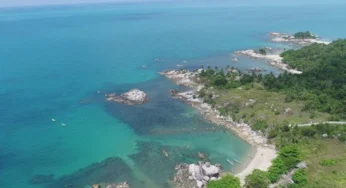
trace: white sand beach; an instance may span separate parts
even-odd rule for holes
[[[241,172],[235,174],[235,176],[239,178],[240,180],[242,185],[244,185],[246,176],[247,176],[252,173],[253,170],[258,169],[265,171],[270,167],[272,163],[271,161],[277,157],[277,153],[275,149],[269,148],[267,147],[257,146],[255,155],[253,156],[250,162]]]

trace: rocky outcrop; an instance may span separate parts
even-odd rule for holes
[[[293,115],[294,113],[292,109],[290,108],[286,108],[284,111],[285,115]]]
[[[194,164],[187,164],[183,163],[176,166],[177,173],[174,179],[175,185],[176,188],[193,188],[191,187],[205,188],[208,182],[214,180],[216,180],[220,178],[220,172],[221,174],[220,165],[218,164],[212,165],[208,162],[204,163],[200,161],[198,165]]]
[[[106,188],[130,188],[129,184],[127,183],[129,182],[125,182],[123,183],[115,184],[107,185]]]
[[[107,101],[118,102],[116,103],[131,105],[135,105],[147,103],[149,100],[149,99],[146,93],[138,89],[133,89],[129,91],[118,96],[115,94],[114,93],[110,94],[106,94],[105,97]]]
[[[198,85],[197,83],[199,78],[198,77],[197,75],[199,74],[201,70],[196,71],[192,72],[185,70],[172,70],[174,71],[170,71],[160,72],[160,74],[165,76],[169,79],[176,83],[178,85],[180,85],[188,87],[197,87]]]

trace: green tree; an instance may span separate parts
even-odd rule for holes
[[[267,53],[265,49],[264,48],[260,48],[262,49],[259,49],[259,53],[262,55],[267,55]]]
[[[267,188],[270,183],[270,181],[267,175],[267,173],[258,169],[255,169],[252,173],[245,178],[245,188]]]
[[[207,188],[240,188],[240,182],[239,178],[229,175],[225,175],[227,176],[224,176],[219,180],[210,181],[207,185]]]
[[[280,149],[279,154],[279,158],[280,156],[287,169],[290,169],[295,167],[300,161],[300,153],[298,147],[295,145],[288,145],[290,146],[286,146]]]
[[[281,157],[278,157],[272,161],[272,165],[268,170],[268,177],[272,183],[274,183],[278,181],[283,174],[287,172],[287,169]]]
[[[317,37],[313,35],[310,31],[305,31],[307,32],[298,32],[294,34],[294,37],[298,39],[316,39]]]

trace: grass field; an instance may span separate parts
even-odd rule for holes
[[[318,140],[314,139],[309,141],[301,142],[299,145],[302,156],[303,161],[307,162],[308,167],[306,170],[308,178],[308,184],[304,186],[307,188],[346,188],[346,144],[334,139],[324,139]]]
[[[261,89],[259,86],[248,89],[242,88],[222,90],[213,90],[213,93],[220,95],[215,100],[218,107],[220,111],[226,114],[231,116],[235,121],[243,121],[252,124],[259,120],[263,120],[269,125],[274,125],[279,124],[285,121],[291,124],[298,124],[309,123],[311,120],[315,122],[320,121],[322,122],[327,120],[329,116],[328,114],[322,113],[316,111],[312,112],[302,110],[304,106],[303,102],[295,101],[289,103],[285,102],[285,94],[277,92],[272,92]],[[291,113],[285,113],[285,109],[289,108],[292,110]]]

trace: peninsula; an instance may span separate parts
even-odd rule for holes
[[[336,40],[329,44],[321,43],[314,43],[297,50],[288,50],[279,55],[281,61],[291,68],[302,72],[298,74],[289,74],[294,72],[287,71],[276,77],[272,74],[245,74],[234,68],[220,69],[201,69],[193,71],[183,70],[162,72],[161,74],[178,84],[190,87],[191,91],[171,91],[172,96],[182,100],[194,107],[208,120],[218,125],[228,127],[239,136],[257,148],[257,154],[252,156],[252,160],[243,171],[235,174],[240,180],[242,186],[249,188],[254,186],[265,187],[285,186],[296,187],[313,187],[317,185],[337,187],[346,183],[341,177],[344,170],[340,167],[346,165],[346,128],[344,120],[346,119],[346,90],[345,86],[346,58],[341,54],[346,54],[346,40]],[[257,57],[264,56],[262,52],[247,51]],[[305,38],[301,39],[286,39],[289,40],[317,40]]]

